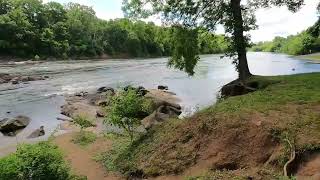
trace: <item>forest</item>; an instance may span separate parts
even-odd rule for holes
[[[251,49],[252,51],[261,52],[259,51],[268,52],[284,53],[292,55],[302,55],[314,53],[320,51],[320,17],[319,20],[312,26],[306,30],[296,35],[291,35],[285,38],[283,37],[276,37],[271,41],[264,42],[260,42],[254,45]]]
[[[141,21],[134,21],[127,19],[104,20],[100,19],[95,15],[95,11],[90,7],[74,3],[70,3],[63,5],[56,2],[52,2],[44,3],[40,0],[0,0],[0,55],[5,56],[14,56],[23,58],[40,59],[59,58],[57,59],[80,58],[119,57],[148,57],[169,56],[172,52],[173,36],[175,29],[174,27],[161,27],[154,24]],[[200,54],[224,53],[228,47],[228,41],[223,35],[215,35],[207,31],[198,30],[198,43]]]

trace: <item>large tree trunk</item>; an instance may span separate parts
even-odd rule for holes
[[[247,44],[244,35],[244,29],[243,22],[241,4],[240,6],[241,0],[231,0],[231,6],[233,18],[233,25],[234,23],[233,29],[233,33],[235,44],[236,51],[238,55],[238,66],[239,78],[240,80],[244,80],[251,76],[248,65],[247,61],[246,50]]]

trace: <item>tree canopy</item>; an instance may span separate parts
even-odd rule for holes
[[[108,21],[97,18],[94,10],[90,7],[74,3],[70,3],[63,5],[56,2],[52,2],[44,3],[40,0],[0,0],[0,51],[1,55],[10,55],[28,58],[42,59],[47,57],[64,58],[97,57],[106,55],[113,57],[142,57],[169,56],[172,52],[172,40],[171,36],[173,32],[172,27],[163,27],[157,26],[153,23],[148,23],[141,21],[131,21],[127,19],[117,19]],[[203,36],[199,37],[202,49],[199,53],[224,53],[226,44],[223,36],[214,36],[203,31]]]
[[[199,52],[196,45],[197,38],[197,34],[192,32],[199,28],[205,29],[211,32],[215,30],[216,25],[220,24],[224,26],[227,35],[230,37],[231,41],[228,51],[228,55],[232,56],[236,55],[234,62],[239,73],[239,79],[245,79],[251,75],[247,64],[246,49],[249,45],[249,36],[244,33],[256,28],[257,29],[254,11],[259,8],[263,8],[273,6],[287,6],[289,10],[296,12],[303,4],[305,0],[249,0],[245,1],[237,0],[164,0],[160,1],[154,0],[124,0],[123,3],[124,4],[123,9],[128,17],[143,18],[155,14],[159,15],[166,24],[174,25],[178,29],[176,35],[190,38],[186,41],[185,38],[178,38],[174,41],[173,56],[168,64],[181,69],[183,69],[191,75],[195,72],[193,70],[199,58],[198,57]]]

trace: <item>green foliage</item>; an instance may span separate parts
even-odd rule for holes
[[[258,8],[276,6],[287,6],[289,10],[295,12],[303,5],[303,0],[260,1],[249,1],[246,3],[240,0],[231,0],[227,1],[221,0],[214,1],[200,0],[196,1],[188,0],[164,0],[160,1],[150,0],[123,0],[123,9],[126,16],[133,18],[145,18],[152,15],[160,15],[166,24],[175,25],[173,26],[178,27],[175,31],[175,36],[173,42],[173,55],[168,64],[180,70],[184,70],[190,75],[194,74],[193,70],[197,63],[199,58],[198,55],[200,53],[198,45],[199,38],[195,31],[199,28],[208,32],[215,30],[217,24],[223,25],[226,33],[230,38],[230,42],[225,49],[230,57],[237,56],[233,61],[238,71],[240,79],[245,79],[251,75],[247,63],[246,50],[249,46],[249,37],[244,33],[257,28],[254,11]],[[206,48],[202,46],[201,49],[207,52]]]
[[[83,115],[79,115],[73,118],[73,122],[79,126],[80,126],[81,130],[82,130],[89,127],[93,127],[96,125],[91,121],[93,120],[89,120],[89,118]]]
[[[63,156],[57,146],[53,145],[48,142],[42,142],[33,145],[27,144],[19,146],[16,153],[10,155],[4,158],[0,159],[0,179],[5,180],[10,180],[14,179],[21,180],[35,179],[44,180],[67,180],[73,178],[70,174],[70,169],[68,165],[64,161]]]
[[[144,107],[146,105],[144,97],[139,96],[135,90],[129,89],[128,91],[124,91],[120,92],[121,93],[117,95],[112,97],[111,102],[109,107],[107,107],[107,117],[105,121],[105,122],[113,125],[123,129],[130,135],[131,140],[133,140],[134,132],[134,128],[140,123],[141,115],[145,114],[144,111],[149,108]]]
[[[112,56],[142,57],[169,56],[172,52],[171,36],[172,28],[168,27],[159,27],[152,23],[146,23],[142,21],[130,21],[127,19],[121,19],[106,21],[97,18],[94,11],[91,7],[86,6],[75,3],[69,3],[64,6],[56,2],[52,2],[44,3],[40,0],[0,0],[0,50],[3,54],[31,58],[38,56],[42,58],[52,57],[63,58],[74,57],[76,58],[101,56],[105,54]],[[207,48],[204,53],[209,53]]]
[[[107,138],[113,141],[115,143],[112,143],[112,147],[109,151],[102,153],[98,159],[98,161],[101,161],[104,165],[107,170],[113,172],[117,172],[119,169],[119,167],[117,163],[117,160],[123,151],[124,153],[125,149],[127,149],[130,144],[131,141],[130,140],[128,137],[115,134],[106,134],[106,138]]]
[[[83,131],[76,133],[72,140],[75,144],[78,144],[82,146],[87,146],[87,145],[92,143],[95,142],[95,141],[97,137],[95,133],[87,131]]]
[[[173,53],[172,58],[170,58],[168,62],[168,66],[172,66],[180,70],[183,70],[189,74],[192,75],[194,74],[194,68],[199,60],[200,59],[198,55],[199,54],[198,43],[197,38],[198,40],[198,34],[197,30],[190,30],[186,28],[180,27],[176,27],[174,33],[173,37],[174,49]]]
[[[287,38],[277,37],[272,40],[274,41],[264,42],[260,42],[255,45],[250,49],[253,51],[258,51],[271,52],[284,53],[292,55],[301,55],[314,53],[320,51],[320,18],[316,23],[315,25],[300,33],[296,35],[292,36],[288,36]]]

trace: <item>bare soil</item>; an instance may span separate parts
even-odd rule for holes
[[[102,165],[94,160],[94,157],[107,150],[111,147],[112,142],[104,138],[98,138],[94,143],[89,145],[86,147],[82,147],[73,143],[72,140],[73,133],[70,133],[59,136],[55,138],[54,143],[58,145],[62,149],[65,154],[65,158],[71,165],[73,172],[79,175],[87,176],[88,180],[114,180],[121,179],[121,177],[107,172]]]

